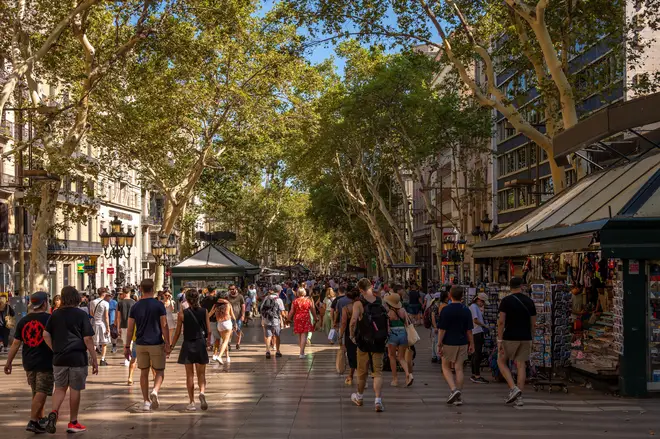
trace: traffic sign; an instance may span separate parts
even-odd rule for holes
[[[107,270],[107,274],[114,274],[115,270],[114,271],[114,267],[108,267]]]

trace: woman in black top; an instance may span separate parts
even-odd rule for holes
[[[0,352],[9,350],[9,343],[10,329],[14,327],[15,321],[15,313],[13,309],[9,304],[6,296],[0,296],[0,341],[2,342],[2,346],[0,348]]]
[[[208,406],[204,393],[206,385],[205,372],[206,366],[209,362],[207,348],[210,344],[210,325],[208,311],[199,305],[199,294],[197,290],[189,289],[185,293],[189,308],[178,314],[177,325],[172,346],[175,346],[183,329],[183,341],[178,360],[179,364],[185,365],[186,375],[186,383],[189,399],[188,411],[195,411],[194,392],[194,375],[196,368],[200,393],[199,398],[202,410],[207,410]]]

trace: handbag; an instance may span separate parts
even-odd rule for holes
[[[14,316],[8,314],[8,315],[5,316],[5,327],[9,328],[7,329],[12,329],[14,328],[16,323],[15,318]]]
[[[408,317],[407,322],[405,328],[407,337],[408,345],[408,346],[412,346],[417,343],[420,339],[420,337],[413,324],[412,323]]]
[[[116,339],[120,337],[119,336],[117,328],[115,325],[111,325],[110,328],[110,334],[112,339]]]

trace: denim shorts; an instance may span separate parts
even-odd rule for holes
[[[408,313],[412,315],[417,315],[421,313],[421,308],[422,308],[420,304],[408,304],[407,308]]]
[[[408,344],[407,335],[406,331],[404,327],[392,327],[390,331],[388,339],[388,344],[395,346],[407,346]]]

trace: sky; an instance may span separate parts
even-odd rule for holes
[[[336,55],[335,50],[336,45],[330,42],[324,42],[323,44],[315,45],[308,50],[306,57],[312,64],[318,64],[329,58],[333,57],[335,66],[338,74],[343,74],[345,64],[345,60]],[[281,0],[261,0],[261,11],[257,15],[262,15],[269,11],[275,3]],[[304,29],[300,29],[300,32],[304,35],[309,35]],[[328,36],[330,35],[317,37],[321,39]],[[388,20],[386,20],[386,25]]]

